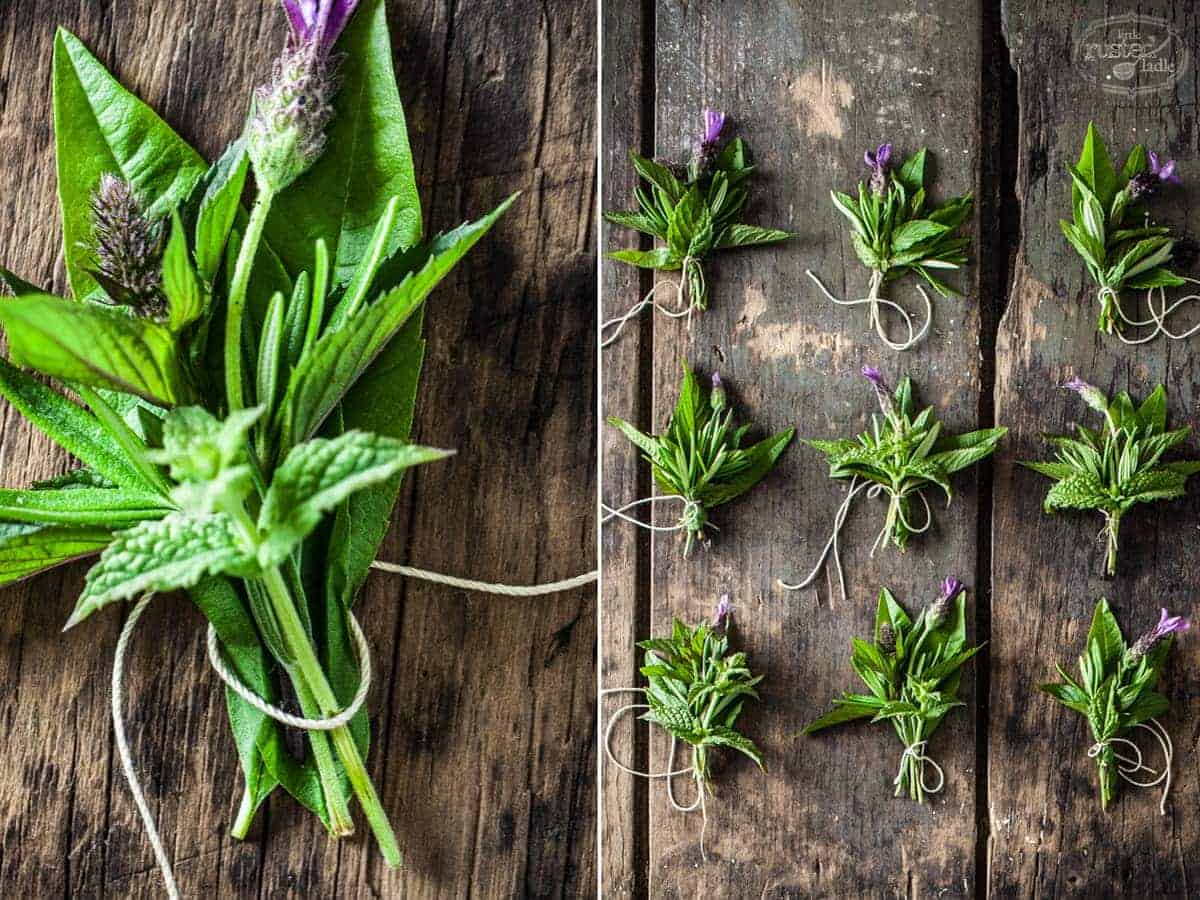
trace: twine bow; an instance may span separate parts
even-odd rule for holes
[[[607,320],[600,325],[601,348],[606,348],[616,341],[626,324],[648,306],[671,318],[687,317],[689,328],[691,323],[691,316],[697,305],[689,286],[689,273],[693,273],[700,285],[702,291],[705,284],[703,269],[695,257],[687,256],[682,260],[679,281],[665,279],[656,283],[641,300],[637,302],[624,314]],[[677,309],[671,309],[661,304],[655,299],[655,293],[661,289],[673,290],[677,304]],[[604,332],[616,325],[610,336],[604,338]]]
[[[1148,731],[1156,738],[1164,754],[1165,768],[1151,781],[1139,781],[1130,776],[1139,771],[1146,771],[1153,775],[1157,772],[1144,764],[1142,752],[1132,740],[1114,736],[1102,741],[1098,741],[1089,747],[1087,754],[1089,758],[1095,759],[1108,747],[1119,744],[1130,748],[1135,755],[1135,758],[1126,757],[1113,750],[1113,757],[1118,761],[1117,770],[1119,776],[1128,783],[1137,787],[1148,788],[1163,784],[1163,791],[1160,803],[1160,814],[1166,816],[1166,806],[1172,779],[1173,744],[1169,734],[1163,725],[1154,717],[1147,722],[1137,723],[1137,727]]]
[[[880,295],[884,274],[877,270],[873,270],[867,297],[853,299],[841,299],[831,293],[812,270],[806,270],[806,273],[828,300],[840,306],[868,305],[869,322],[885,345],[895,351],[905,351],[915,345],[927,332],[932,318],[932,306],[929,296],[919,284],[916,288],[925,303],[925,321],[918,332],[915,328],[913,318],[901,305]],[[890,339],[885,328],[880,310],[880,306],[886,306],[899,314],[908,333],[908,339],[897,343]]]
[[[925,794],[937,794],[943,789],[945,782],[945,773],[941,766],[924,752],[927,740],[921,740],[905,747],[901,757],[900,770],[893,782],[897,789],[897,795],[899,795],[907,759],[911,757],[916,764],[918,783]],[[936,771],[938,779],[936,786],[930,787],[925,782],[925,765],[931,766]]]

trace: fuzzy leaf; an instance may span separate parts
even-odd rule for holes
[[[111,541],[111,533],[107,528],[22,524],[0,522],[0,585],[11,584],[56,566],[99,553]]]

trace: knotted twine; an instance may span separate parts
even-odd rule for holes
[[[902,488],[898,491],[887,485],[866,481],[859,481],[858,476],[853,476],[850,483],[850,489],[834,516],[832,532],[811,572],[800,582],[793,584],[777,579],[779,586],[788,591],[802,590],[810,586],[821,571],[832,549],[833,557],[843,603],[847,597],[839,547],[839,536],[853,500],[862,490],[866,489],[868,498],[873,499],[883,494],[889,495],[889,504],[894,504],[898,521],[912,534],[921,534],[928,530],[932,523],[932,512],[921,488],[917,486]],[[926,522],[919,528],[914,527],[903,514],[900,501],[914,493],[922,501],[926,514]],[[871,559],[886,540],[892,524],[889,516],[873,543],[870,553]]]
[[[617,759],[611,747],[611,739],[614,726],[621,717],[636,710],[650,710],[649,704],[635,703],[622,706],[609,719],[605,729],[603,745],[607,759],[620,770],[633,776],[651,780],[661,778],[665,780],[668,799],[675,810],[686,814],[699,809],[702,815],[702,827],[700,837],[700,847],[702,859],[707,862],[704,840],[707,824],[707,815],[703,784],[697,783],[697,799],[690,805],[685,807],[676,800],[673,789],[673,779],[679,776],[696,774],[695,765],[680,769],[674,769],[678,740],[672,734],[666,772],[647,772],[634,769]],[[646,694],[645,688],[636,687],[604,688],[599,692],[601,698],[608,695],[626,693]]]
[[[921,788],[925,794],[937,794],[943,789],[945,782],[945,773],[941,766],[924,752],[928,740],[919,740],[910,745],[906,746],[901,758],[899,771],[893,782],[897,789],[895,795],[899,795],[907,758],[912,757],[917,765],[917,778]],[[936,786],[932,787],[925,784],[925,767],[927,763],[937,772],[938,780]]]
[[[1117,293],[1112,287],[1102,287],[1098,294],[1098,300],[1103,304],[1106,298],[1110,299],[1113,307],[1121,322],[1136,328],[1153,324],[1155,328],[1152,332],[1139,338],[1126,338],[1119,329],[1115,332],[1119,339],[1127,345],[1133,346],[1149,342],[1161,334],[1172,340],[1183,340],[1200,331],[1200,323],[1181,333],[1173,333],[1166,327],[1166,319],[1178,308],[1187,302],[1200,300],[1200,294],[1189,294],[1177,299],[1168,305],[1165,295],[1165,288],[1152,288],[1147,290],[1146,300],[1150,318],[1143,320],[1131,319],[1123,310]],[[1158,290],[1161,309],[1155,309],[1153,298],[1154,290]],[[1185,277],[1184,280],[1193,284],[1200,284],[1200,280]]]
[[[869,305],[869,321],[884,344],[894,351],[905,351],[915,345],[927,332],[932,318],[932,305],[929,296],[920,285],[915,286],[925,303],[925,320],[920,330],[916,332],[912,316],[899,304],[879,295],[885,274],[877,270],[873,271],[867,297],[853,299],[841,299],[831,293],[812,270],[806,270],[806,273],[828,300],[840,306]],[[908,332],[908,339],[898,343],[889,338],[883,324],[880,306],[890,307],[900,315]]]
[[[141,597],[130,613],[119,635],[115,648],[111,692],[111,708],[118,754],[125,776],[165,883],[166,891],[171,900],[178,900],[180,895],[169,858],[135,770],[123,720],[123,677],[126,652],[136,625],[154,594],[149,592]],[[371,656],[366,638],[356,617],[348,609],[347,614],[360,672],[359,687],[350,704],[336,715],[318,719],[295,716],[265,701],[238,679],[225,663],[221,653],[215,629],[210,622],[207,631],[206,642],[209,661],[222,682],[250,705],[267,716],[286,725],[307,731],[331,731],[349,723],[360,710],[368,694],[372,676]],[[560,581],[535,586],[516,586],[465,579],[375,559],[370,566],[375,569],[457,588],[504,596],[529,597],[571,590],[598,581],[598,572],[594,571]]]
[[[692,312],[698,307],[688,285],[689,267],[694,271],[703,291],[705,280],[703,269],[696,258],[687,255],[682,261],[679,281],[665,279],[656,283],[641,300],[636,303],[624,314],[607,320],[600,325],[599,332],[601,339],[600,348],[605,348],[615,342],[625,325],[639,314],[648,305],[671,318],[687,317],[690,328]],[[678,307],[673,310],[657,302],[655,295],[660,288],[674,291]],[[615,325],[615,329],[606,339],[603,332]]]
[[[601,519],[601,525],[606,524],[616,518],[626,521],[647,530],[657,532],[673,532],[683,530],[697,531],[702,527],[704,512],[703,506],[696,500],[686,498],[680,495],[657,495],[634,501],[615,509],[602,503],[600,508],[604,514]],[[679,519],[674,526],[660,526],[645,522],[626,514],[629,510],[641,505],[665,501],[681,501],[684,505]]]
[[[1163,791],[1160,803],[1160,814],[1166,816],[1166,805],[1172,781],[1173,744],[1169,734],[1163,725],[1154,717],[1147,722],[1137,723],[1137,727],[1149,731],[1157,740],[1164,754],[1165,768],[1153,781],[1138,781],[1131,777],[1134,773],[1143,770],[1155,775],[1155,770],[1143,764],[1143,756],[1140,749],[1132,740],[1115,736],[1102,741],[1097,741],[1088,749],[1087,754],[1090,759],[1094,759],[1102,753],[1106,746],[1120,744],[1131,748],[1137,759],[1131,759],[1113,751],[1114,758],[1118,761],[1117,771],[1119,776],[1128,783],[1137,787],[1152,788],[1163,782]]]

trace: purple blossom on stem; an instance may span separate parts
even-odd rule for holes
[[[891,167],[891,161],[894,150],[892,143],[883,143],[873,152],[869,150],[864,153],[864,162],[872,171],[870,186],[873,193],[878,196],[882,196],[887,189],[887,175]]]
[[[690,167],[692,180],[700,178],[708,169],[716,157],[720,138],[725,122],[725,113],[707,108],[703,111],[704,129],[702,136],[695,146]]]
[[[322,54],[327,55],[345,27],[358,4],[358,0],[281,0],[291,27],[295,46],[316,45]]]
[[[1130,650],[1130,658],[1135,661],[1148,653],[1160,642],[1172,634],[1187,631],[1190,627],[1190,622],[1181,616],[1170,616],[1167,609],[1162,608],[1159,621],[1154,628],[1139,638]]]
[[[710,405],[714,412],[720,412],[727,406],[727,395],[719,372],[713,372],[711,381],[712,389],[710,396]]]
[[[1107,413],[1108,407],[1108,399],[1100,389],[1084,381],[1076,376],[1072,378],[1062,386],[1076,392],[1088,406],[1102,413]]]
[[[720,597],[711,621],[711,627],[715,630],[725,630],[732,610],[729,594],[725,593]]]
[[[1148,152],[1149,164],[1148,170],[1139,173],[1130,180],[1128,187],[1131,197],[1135,199],[1153,194],[1162,186],[1166,184],[1179,184],[1181,180],[1176,171],[1176,161],[1172,159],[1162,160],[1155,151]]]
[[[927,619],[930,627],[937,628],[945,621],[949,614],[952,602],[965,588],[962,582],[952,576],[948,576],[941,582],[939,596],[927,609]]]
[[[884,379],[879,369],[869,365],[864,365],[861,370],[861,374],[870,382],[875,390],[880,407],[884,414],[890,416],[894,411],[894,397],[890,387]]]

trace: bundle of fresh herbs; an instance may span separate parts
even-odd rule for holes
[[[706,798],[714,789],[710,755],[723,747],[745,755],[765,772],[764,758],[758,746],[735,728],[747,697],[758,699],[756,688],[764,676],[752,676],[745,652],[730,652],[728,634],[732,609],[728,594],[722,596],[711,621],[688,627],[676,618],[670,637],[645,640],[637,644],[645,653],[641,673],[647,680],[647,687],[606,689],[603,693],[643,693],[646,703],[629,704],[615,713],[605,731],[605,750],[610,761],[628,773],[646,777],[666,777],[670,802],[680,812],[690,812],[699,808],[707,821]],[[627,712],[644,708],[642,719],[661,726],[672,738],[668,770],[661,776],[638,772],[618,762],[611,749],[612,726]],[[696,800],[688,807],[680,805],[674,797],[671,778],[690,773],[697,788]],[[681,742],[693,748],[690,765],[684,770],[674,770],[676,742]]]
[[[1141,344],[1161,334],[1180,340],[1200,329],[1200,324],[1178,335],[1166,329],[1166,318],[1182,304],[1198,297],[1189,294],[1167,306],[1164,289],[1191,282],[1172,270],[1176,242],[1169,227],[1151,224],[1146,202],[1164,186],[1179,183],[1175,160],[1163,160],[1137,143],[1130,152],[1119,175],[1093,122],[1089,124],[1078,163],[1067,167],[1072,180],[1072,221],[1059,220],[1064,235],[1083,260],[1089,274],[1099,288],[1097,298],[1101,306],[1097,328],[1105,334],[1116,334],[1125,344]],[[1120,295],[1126,289],[1147,291],[1148,320],[1131,319],[1121,306]],[[1123,335],[1124,326],[1137,327],[1155,325],[1152,332],[1137,339]],[[1158,290],[1162,309],[1154,308],[1153,293]]]
[[[508,207],[512,197],[484,219],[426,241],[382,0],[282,0],[292,32],[268,82],[255,94],[244,133],[212,166],[111,77],[76,37],[58,32],[53,67],[58,180],[71,299],[54,296],[5,271],[0,313],[11,362],[0,361],[0,394],[82,464],[59,479],[0,493],[0,584],[99,552],[68,627],[117,602],[183,588],[211,623],[230,669],[262,701],[278,703],[286,679],[305,716],[328,719],[346,708],[360,683],[351,606],[383,539],[404,469],[446,454],[407,443],[423,354],[422,307],[427,296]],[[388,865],[401,863],[400,849],[366,768],[368,724],[365,712],[330,730],[309,730],[305,759],[289,753],[274,718],[230,691],[227,710],[247,783],[231,833],[244,838],[262,802],[280,786],[319,817],[334,837],[353,833],[352,800],[358,800]],[[54,391],[18,367],[49,376],[77,398]],[[248,180],[255,196],[249,214],[240,205]]]
[[[677,525],[658,530],[679,530],[685,533],[685,556],[690,555],[697,542],[706,540],[706,527],[712,527],[707,512],[747,492],[769,472],[794,435],[794,429],[788,429],[747,447],[741,447],[750,425],[733,426],[733,412],[719,374],[713,373],[711,392],[702,388],[688,364],[683,362],[684,377],[677,403],[664,435],[648,435],[618,417],[609,417],[608,422],[619,429],[643,454],[652,467],[653,476],[663,495],[633,502],[619,509],[605,507],[606,521],[614,517],[626,519],[638,525],[644,524],[626,514],[626,510],[646,502],[676,498],[685,504]]]
[[[885,345],[894,350],[906,350],[918,342],[929,328],[933,307],[926,291],[917,285],[925,304],[925,323],[917,330],[909,313],[899,304],[880,295],[882,287],[913,271],[944,297],[956,292],[932,271],[957,269],[967,261],[965,250],[970,240],[956,233],[971,212],[973,202],[970,194],[950,199],[934,207],[925,195],[927,150],[922,148],[896,169],[894,145],[886,143],[864,154],[864,161],[872,173],[867,183],[858,182],[857,198],[838,191],[830,191],[833,203],[852,225],[851,242],[858,258],[872,273],[867,297],[859,299],[840,299],[830,293],[810,269],[807,274],[830,301],[843,306],[868,305],[869,322]],[[890,340],[883,322],[880,306],[891,308],[899,314],[909,335],[903,342]]]
[[[1102,807],[1107,808],[1115,795],[1118,776],[1138,787],[1164,786],[1160,808],[1163,815],[1170,787],[1173,750],[1171,738],[1157,718],[1169,709],[1168,699],[1156,690],[1175,634],[1189,629],[1189,622],[1162,609],[1158,624],[1128,647],[1105,597],[1098,599],[1083,654],[1079,659],[1080,680],[1076,681],[1056,663],[1062,682],[1042,684],[1038,687],[1067,707],[1086,717],[1096,742],[1087,750],[1098,766]],[[1164,767],[1161,773],[1144,764],[1141,751],[1129,736],[1138,728],[1149,732],[1156,738],[1164,755]],[[1143,771],[1154,777],[1146,781],[1136,777]]]
[[[932,512],[923,492],[932,485],[944,490],[948,503],[954,498],[949,476],[991,455],[1007,430],[1003,427],[983,429],[958,435],[944,434],[931,406],[915,415],[911,379],[905,378],[893,393],[877,368],[866,366],[861,371],[874,388],[883,416],[871,416],[871,430],[854,439],[804,441],[826,455],[832,479],[850,479],[850,490],[835,516],[832,533],[811,573],[800,584],[779,583],[787,590],[798,590],[811,585],[832,551],[843,599],[846,593],[837,540],[854,498],[865,489],[869,498],[884,495],[889,499],[885,520],[870,554],[889,540],[903,553],[911,535],[926,532],[933,523]],[[924,521],[918,525],[913,522],[914,498],[924,505]]]
[[[1044,510],[1050,514],[1063,509],[1095,510],[1101,513],[1105,524],[1100,534],[1106,541],[1105,573],[1116,575],[1119,531],[1122,516],[1136,504],[1175,499],[1185,496],[1187,479],[1200,470],[1200,460],[1162,461],[1163,455],[1189,438],[1190,426],[1168,431],[1165,390],[1161,384],[1136,409],[1127,391],[1119,393],[1110,401],[1100,389],[1075,377],[1064,386],[1078,393],[1088,406],[1105,416],[1105,427],[1098,431],[1076,424],[1077,437],[1046,434],[1045,439],[1057,448],[1056,461],[1019,463],[1056,481],[1044,500]]]
[[[802,732],[810,735],[828,727],[867,718],[874,722],[890,721],[904,746],[899,772],[894,780],[896,797],[906,790],[911,798],[922,803],[927,795],[941,791],[945,781],[943,769],[924,752],[928,741],[951,709],[966,705],[958,699],[962,667],[981,647],[967,647],[964,587],[956,578],[945,578],[938,597],[918,615],[915,625],[886,587],[879,594],[873,642],[852,640],[854,670],[870,690],[870,694],[845,693],[833,701],[835,709],[809,724]],[[937,783],[928,786],[925,781],[925,764],[937,771]]]
[[[602,347],[614,342],[627,322],[649,305],[676,319],[707,308],[709,294],[702,264],[716,251],[780,242],[794,236],[787,231],[745,224],[737,220],[748,202],[747,180],[756,167],[749,164],[747,149],[739,137],[720,147],[725,121],[725,114],[708,109],[704,110],[705,131],[695,145],[690,162],[679,169],[630,153],[635,168],[648,187],[637,187],[638,211],[604,213],[607,220],[658,239],[666,245],[652,250],[625,249],[611,252],[609,257],[641,268],[680,272],[680,282],[661,282],[625,314],[607,321],[601,325]],[[654,294],[664,283],[673,286],[680,302],[675,310],[656,304]]]

